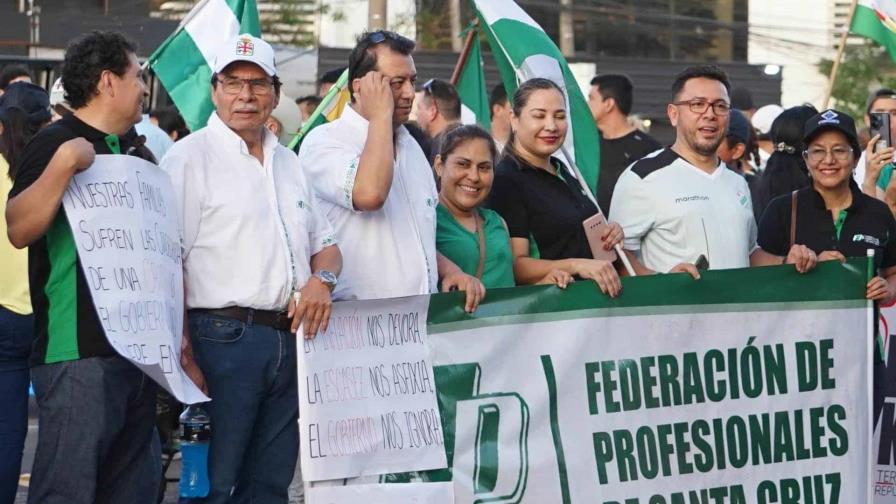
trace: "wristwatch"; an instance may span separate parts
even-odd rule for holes
[[[334,290],[337,284],[337,276],[333,273],[327,270],[319,270],[312,275],[319,280],[332,291]]]

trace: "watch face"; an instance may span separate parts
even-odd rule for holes
[[[321,270],[315,274],[321,281],[327,284],[334,285],[337,283],[337,278],[332,272],[325,270]]]

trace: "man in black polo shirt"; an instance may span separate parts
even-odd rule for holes
[[[865,257],[869,248],[875,252],[875,266],[881,274],[870,281],[867,288],[867,298],[887,302],[896,297],[896,221],[885,203],[863,193],[851,176],[861,152],[853,120],[847,115],[834,110],[827,110],[809,119],[806,124],[804,143],[807,147],[804,153],[813,184],[792,194],[781,196],[771,201],[760,223],[757,243],[764,251],[783,257],[791,247],[790,242],[806,247],[818,255],[818,260],[843,259],[847,257]],[[794,211],[796,219],[792,222]]]
[[[61,200],[72,176],[92,165],[95,154],[130,154],[152,160],[152,155],[141,144],[132,126],[141,120],[142,102],[147,92],[133,43],[114,32],[92,32],[74,41],[66,51],[63,67],[65,95],[74,112],[38,133],[24,150],[6,211],[10,241],[17,247],[29,246],[29,276],[37,337],[31,359],[33,381],[40,413],[38,442],[29,490],[30,504],[153,503],[162,465],[151,453],[156,388],[153,382],[109,345],[98,319]]]
[[[600,131],[600,168],[597,198],[600,208],[605,215],[609,213],[613,192],[617,181],[623,171],[634,162],[661,148],[661,144],[649,135],[634,128],[628,121],[628,116],[631,111],[633,99],[633,84],[627,76],[619,74],[604,74],[593,77],[588,98],[589,107]]]

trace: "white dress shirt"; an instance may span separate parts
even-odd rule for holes
[[[171,177],[178,205],[184,264],[187,308],[221,308],[231,306],[268,310],[284,310],[293,290],[303,287],[310,277],[310,258],[324,248],[335,243],[334,234],[298,165],[296,155],[278,143],[277,137],[265,129],[263,145],[263,164],[251,155],[247,144],[212,113],[207,126],[177,142],[162,161],[161,166]]]
[[[322,201],[326,215],[335,229],[343,257],[343,268],[333,299],[372,299],[426,294],[434,291],[437,284],[436,248],[435,243],[437,193],[431,168],[422,150],[402,125],[395,132],[396,157],[391,188],[383,207],[376,211],[362,212],[355,209],[352,196],[358,164],[367,139],[368,121],[349,106],[338,120],[320,126],[311,131],[302,144],[299,155],[300,166]]]

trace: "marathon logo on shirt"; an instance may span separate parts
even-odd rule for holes
[[[703,195],[693,195],[691,196],[680,197],[675,199],[675,203],[684,203],[698,201],[709,201],[710,197]]]
[[[863,242],[874,246],[879,247],[881,242],[878,238],[869,235],[859,234],[855,234],[852,239],[853,242]]]

